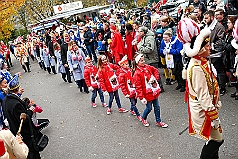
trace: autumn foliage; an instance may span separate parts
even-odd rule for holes
[[[14,17],[17,13],[17,11],[24,2],[26,0],[0,0],[0,22],[1,20],[0,27],[0,39],[6,39],[10,38],[11,34],[11,32],[14,28]]]

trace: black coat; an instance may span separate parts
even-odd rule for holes
[[[89,29],[84,33],[83,38],[84,36],[84,44],[87,45],[94,45],[92,33],[90,29]],[[92,40],[91,42],[89,41]]]
[[[53,41],[51,39],[48,44],[48,45],[50,56],[55,56],[54,51],[53,45]]]
[[[25,113],[27,114],[27,118],[23,123],[21,131],[21,135],[23,138],[23,142],[28,146],[29,150],[30,151],[34,151],[31,135],[29,124],[31,124],[33,129],[33,133],[35,137],[36,136],[38,135],[38,132],[36,128],[31,119],[33,112],[29,110],[26,109],[26,103],[21,100],[17,95],[13,94],[9,94],[5,96],[3,103],[3,112],[8,121],[10,127],[10,131],[15,135],[17,134],[20,124],[20,117],[21,113]]]
[[[63,66],[65,64],[67,64],[67,55],[68,47],[68,43],[64,42],[61,44],[61,58]]]

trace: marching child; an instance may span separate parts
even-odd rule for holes
[[[158,69],[152,66],[145,64],[145,62],[143,54],[136,54],[135,59],[132,64],[132,70],[133,78],[136,89],[136,95],[146,107],[143,113],[142,118],[142,124],[148,128],[149,124],[146,119],[152,109],[152,105],[153,105],[156,122],[156,125],[160,127],[166,128],[169,126],[163,122],[162,121],[160,117],[160,107],[159,103],[158,98],[160,94],[160,88],[158,83],[159,75]]]
[[[119,88],[119,84],[118,82],[116,73],[118,73],[120,67],[114,64],[108,62],[108,60],[106,56],[104,55],[100,55],[98,59],[98,75],[100,86],[105,95],[109,95],[109,99],[107,111],[107,115],[109,115],[111,114],[111,110],[112,104],[114,97],[115,97],[119,112],[122,113],[128,112],[129,111],[124,108],[122,108],[120,101],[118,90]],[[114,72],[115,71],[117,72]]]
[[[92,61],[90,57],[88,55],[85,60],[85,63],[86,65],[84,69],[84,76],[86,84],[88,87],[89,91],[92,91],[92,98],[91,96],[92,107],[97,107],[95,100],[97,96],[97,92],[99,93],[100,99],[102,103],[102,107],[106,107],[108,106],[104,101],[104,96],[102,90],[99,85],[97,71],[98,73],[98,71],[97,67],[92,64]]]
[[[122,67],[121,68],[118,80],[119,80],[120,87],[122,91],[126,98],[129,98],[131,105],[130,111],[132,115],[136,115],[138,120],[141,121],[142,119],[138,110],[136,106],[137,100],[135,97],[136,97],[135,87],[133,83],[132,72],[130,68],[129,67],[128,59],[126,54],[118,64]]]

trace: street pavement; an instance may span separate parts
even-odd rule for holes
[[[132,159],[198,159],[205,141],[194,137],[189,136],[187,130],[181,135],[178,134],[188,126],[187,105],[184,103],[183,94],[175,90],[176,84],[168,86],[164,86],[165,92],[160,95],[159,100],[161,108],[161,119],[170,126],[167,128],[163,128],[155,126],[155,119],[153,109],[148,117],[149,127],[144,127],[136,118],[129,113],[118,113],[115,100],[112,107],[113,111],[111,115],[106,115],[106,108],[102,107],[98,96],[97,100],[98,108],[92,108],[90,100],[92,94],[81,93],[74,82],[70,84],[63,81],[60,74],[49,74],[45,71],[40,69],[36,61],[31,61],[31,73],[23,73],[20,82],[25,91],[22,97],[28,97],[35,100],[35,102],[43,108],[43,112],[37,115],[38,118],[48,118],[51,122],[49,126],[41,131],[49,137],[49,144],[41,154],[44,159],[119,159],[123,158]],[[237,143],[238,139],[237,135],[238,131],[238,104],[234,99],[230,98],[230,94],[234,92],[235,88],[228,88],[228,93],[224,95],[221,99],[223,106],[219,113],[223,128],[225,142],[220,149],[220,159],[238,159],[237,149],[238,150]],[[130,105],[129,100],[125,98],[120,90],[120,98],[123,107],[129,109]],[[19,71],[24,72],[21,68],[18,61],[14,60],[14,67],[10,69],[13,74]],[[145,107],[139,100],[137,106],[142,113]],[[108,96],[105,100],[108,101]],[[160,72],[162,76],[162,70]]]

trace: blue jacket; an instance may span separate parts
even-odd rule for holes
[[[170,48],[170,49],[169,53],[173,55],[174,63],[178,61],[182,62],[182,57],[180,52],[183,48],[183,44],[178,40],[176,36],[172,36],[172,37],[169,48]],[[163,39],[160,46],[160,54],[163,58],[164,56],[163,51],[166,47],[166,45]]]

